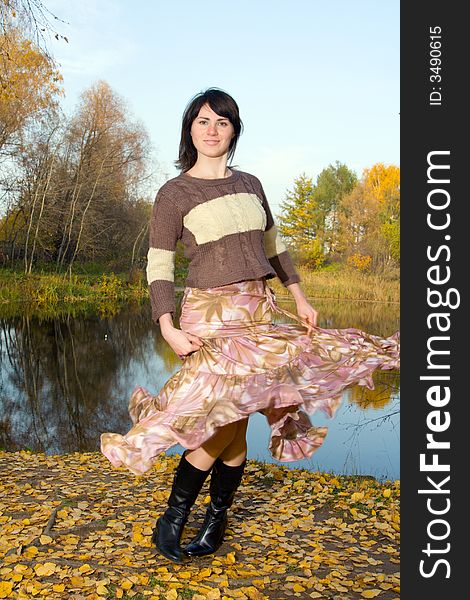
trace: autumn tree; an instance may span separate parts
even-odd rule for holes
[[[5,34],[7,41],[10,30],[19,29],[24,32],[25,37],[34,41],[35,45],[46,55],[49,60],[54,61],[47,48],[46,34],[51,35],[57,40],[63,40],[68,43],[67,37],[58,32],[53,23],[58,21],[64,23],[57,15],[50,11],[42,0],[0,0],[0,34]]]
[[[400,211],[400,172],[398,166],[386,166],[380,162],[369,169],[365,169],[361,180],[350,193],[344,196],[341,201],[338,235],[338,248],[346,259],[352,256],[370,258],[371,262],[371,268],[376,271],[398,263],[400,256],[400,227],[399,223]]]
[[[380,262],[384,265],[392,260],[399,261],[400,257],[400,170],[398,166],[394,165],[387,166],[382,163],[377,163],[370,169],[364,170],[364,177],[365,195],[377,201],[380,224],[380,237],[383,241]]]
[[[2,33],[0,37],[1,60],[0,65],[0,153],[13,154],[19,141],[18,137],[28,121],[33,117],[37,117],[48,108],[55,107],[57,103],[57,96],[61,93],[60,82],[62,78],[49,58],[29,40],[23,37],[19,30],[10,30],[8,34]]]
[[[367,255],[372,251],[369,243],[371,235],[378,230],[379,224],[378,205],[370,195],[366,195],[363,181],[359,181],[356,185],[353,190],[342,198],[340,208],[337,238],[338,246],[338,250],[342,256],[346,256],[356,253]]]
[[[129,119],[124,101],[104,81],[100,81],[82,94],[80,105],[69,125],[66,134],[66,151],[61,166],[65,178],[68,182],[57,206],[61,215],[55,235],[55,258],[58,265],[68,264],[70,268],[77,257],[89,259],[112,257],[134,230],[129,221],[129,207],[138,201],[138,183],[146,176],[145,167],[148,154],[148,137],[142,125]]]
[[[102,80],[83,93],[77,111],[68,119],[49,123],[25,144],[18,162],[22,175],[15,201],[0,224],[0,234],[12,259],[22,258],[27,273],[31,272],[36,259],[55,262],[58,270],[68,269],[70,274],[76,260],[113,261],[130,264],[139,261],[146,243],[151,206],[146,197],[143,183],[149,177],[148,166],[149,143],[148,136],[141,124],[131,119],[124,101]]]

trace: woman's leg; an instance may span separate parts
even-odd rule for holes
[[[158,520],[152,538],[160,552],[175,562],[183,562],[183,556],[179,545],[182,532],[190,511],[198,495],[209,472],[218,456],[227,446],[231,445],[238,431],[239,422],[234,422],[220,428],[216,434],[199,448],[183,453],[180,463],[176,471],[172,491],[168,502],[169,506],[165,513]]]
[[[249,419],[248,417],[237,422],[237,430],[231,443],[225,447],[225,449],[219,454],[219,458],[227,465],[232,466],[240,466],[246,457],[247,452],[246,433]]]
[[[187,461],[194,466],[202,470],[207,470],[211,468],[219,455],[232,443],[238,432],[238,422],[232,422],[220,428],[215,435],[208,440],[197,449],[187,451],[185,456]]]
[[[192,507],[196,500],[210,471],[197,468],[187,461],[184,452],[174,474],[172,489],[168,501],[168,507],[165,511],[157,520],[152,536],[152,541],[164,556],[176,562],[184,562],[185,557],[180,546],[180,539]]]
[[[217,459],[211,472],[210,493],[211,501],[207,510],[203,525],[196,536],[185,548],[185,552],[191,556],[203,556],[215,552],[223,540],[228,521],[227,516],[227,510],[231,507],[237,490],[241,482],[246,463],[246,430],[248,423],[248,418],[237,422],[237,430],[231,443],[226,446]]]

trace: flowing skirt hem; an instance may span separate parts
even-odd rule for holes
[[[375,370],[399,369],[399,331],[386,339],[355,329],[333,329],[311,328],[298,316],[282,308],[276,303],[274,291],[263,278],[205,290],[186,287],[181,306],[180,326],[183,330],[201,338],[203,344],[198,350],[185,357],[182,368],[170,377],[156,396],[141,386],[135,386],[128,408],[134,426],[127,434],[105,433],[101,434],[101,451],[115,467],[124,466],[134,474],[141,475],[150,469],[161,453],[178,444],[189,449],[199,448],[223,426],[243,419],[256,412],[265,415],[271,430],[269,450],[275,460],[289,462],[311,457],[324,441],[328,427],[314,427],[308,416],[320,410],[332,418],[341,404],[343,390],[356,384],[374,390],[372,375]],[[272,318],[275,312],[298,322],[294,324],[274,324]]]
[[[316,339],[323,333],[348,342],[347,346],[351,351],[351,338],[361,338],[364,352],[360,353],[356,345],[351,352],[333,356],[333,362],[319,364],[319,356],[312,344],[304,345],[299,353],[282,365],[250,374],[234,374],[197,371],[203,353],[199,350],[188,357],[183,368],[167,381],[158,395],[154,396],[142,386],[135,386],[129,405],[129,410],[134,426],[127,434],[105,433],[101,434],[101,450],[115,467],[124,466],[138,476],[150,469],[160,454],[178,444],[189,449],[198,448],[215,434],[223,426],[238,421],[258,412],[265,416],[271,429],[269,450],[274,459],[284,462],[289,462],[310,458],[323,443],[328,431],[328,427],[314,427],[308,417],[318,410],[333,418],[341,403],[343,390],[356,384],[374,390],[372,374],[376,369],[387,370],[399,368],[399,333],[384,339],[354,329],[340,330],[324,330],[315,327],[310,339]],[[212,352],[223,339],[211,340],[209,346]],[[224,361],[217,351],[211,357],[218,356],[217,366],[222,369]],[[290,324],[290,331],[298,334],[297,326]],[[225,368],[234,368],[231,361]],[[237,338],[231,338],[230,343],[235,344]]]

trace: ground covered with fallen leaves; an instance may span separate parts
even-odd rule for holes
[[[23,451],[14,453],[0,452],[0,598],[90,600],[122,598],[157,600],[198,600],[318,598],[376,598],[390,600],[399,598],[399,481],[380,483],[373,478],[336,476],[248,460],[243,480],[229,515],[229,526],[223,544],[214,555],[190,560],[182,565],[171,562],[157,552],[150,539],[155,520],[165,509],[179,455],[161,456],[153,469],[140,478],[123,469],[116,469],[98,452],[51,456]],[[194,536],[203,518],[208,500],[208,478],[194,507],[183,535],[183,544]]]

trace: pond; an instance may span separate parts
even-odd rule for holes
[[[100,433],[107,431],[125,434],[132,426],[127,410],[128,399],[137,383],[156,394],[168,378],[181,367],[181,362],[160,334],[159,327],[151,323],[150,306],[146,304],[130,304],[101,315],[77,311],[39,317],[28,313],[26,308],[19,314],[0,317],[0,448],[9,451],[27,449],[53,454],[99,450]],[[247,435],[248,457],[296,468],[305,468],[339,474],[371,475],[380,480],[399,479],[399,373],[395,371],[380,371],[374,375],[375,391],[357,386],[344,391],[342,405],[332,420],[319,413],[311,417],[313,424],[329,427],[323,446],[310,458],[299,462],[281,463],[272,458],[268,450],[269,429],[265,417],[258,412],[250,417]],[[357,327],[371,333],[387,337],[399,329],[399,306],[390,304],[309,299],[319,312],[319,326],[329,328]],[[283,308],[295,312],[294,304],[278,295],[277,300]],[[183,449],[177,444],[167,454],[181,453]],[[283,318],[276,315],[275,322],[282,322]]]

